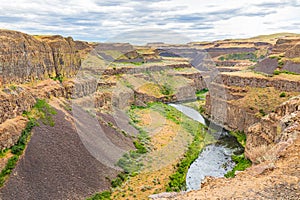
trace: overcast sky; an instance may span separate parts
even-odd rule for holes
[[[75,40],[98,41],[103,42],[108,41],[151,42],[160,41],[174,43],[192,41],[208,41],[229,38],[241,38],[263,34],[267,34],[281,32],[291,32],[300,33],[300,0],[294,0],[289,1],[283,0],[272,1],[268,0],[168,0],[164,1],[152,0],[148,1],[144,0],[110,0],[106,1],[92,0],[74,0],[70,1],[66,0],[62,1],[58,0],[0,0],[0,28],[16,30],[32,34],[59,34],[65,36],[72,36]]]

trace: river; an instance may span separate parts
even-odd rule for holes
[[[175,108],[187,116],[215,130],[209,134],[212,134],[217,141],[213,144],[209,145],[204,148],[199,155],[199,156],[191,165],[188,171],[186,178],[186,185],[188,191],[192,190],[196,190],[200,189],[202,182],[206,176],[219,177],[223,177],[228,171],[232,170],[235,164],[230,157],[235,153],[239,153],[244,150],[237,141],[235,137],[231,136],[226,130],[219,126],[209,121],[203,117],[200,113],[193,109],[189,107],[178,104],[168,104]]]

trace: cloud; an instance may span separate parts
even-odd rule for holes
[[[297,14],[300,12],[299,3],[296,1],[278,1],[242,0],[232,3],[233,2],[215,0],[207,1],[192,0],[188,1],[182,0],[166,0],[162,1],[158,0],[148,1],[144,0],[140,1],[136,0],[110,0],[106,1],[90,0],[83,1],[79,0],[68,0],[64,1],[60,0],[43,1],[31,0],[17,0],[17,2],[0,0],[0,27],[3,28],[23,31],[32,34],[60,34],[66,36],[70,35],[79,40],[98,41],[104,42],[112,38],[124,36],[129,32],[134,32],[129,35],[137,37],[140,42],[144,35],[138,36],[137,33],[142,33],[136,30],[148,30],[152,34],[148,34],[147,38],[152,41],[160,39],[164,40],[168,40],[168,31],[176,32],[177,41],[187,41],[186,38],[190,40],[214,40],[216,39],[244,37],[281,31],[286,27],[290,31],[298,31],[297,23],[299,23],[299,18]],[[154,34],[155,31],[166,33],[166,37],[161,34]],[[124,37],[123,40],[128,39],[128,37]],[[281,25],[277,25],[280,21]]]

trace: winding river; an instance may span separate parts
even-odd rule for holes
[[[205,119],[200,113],[193,109],[189,107],[178,104],[169,104],[187,116],[209,127],[214,130],[212,134],[217,141],[213,144],[209,145],[204,148],[197,159],[193,162],[189,169],[187,174],[186,179],[187,190],[196,190],[200,189],[202,182],[206,176],[219,177],[223,177],[228,171],[232,170],[235,164],[232,160],[231,157],[234,153],[238,153],[244,150],[243,149],[234,137],[221,127]]]

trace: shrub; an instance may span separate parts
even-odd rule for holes
[[[284,92],[283,91],[280,95],[281,98],[286,97],[286,93]]]
[[[265,116],[266,114],[264,110],[262,109],[260,109],[259,112],[262,116]]]
[[[140,154],[143,154],[147,152],[147,150],[144,145],[143,145],[138,141],[134,141],[133,143],[137,150],[136,152]]]
[[[173,91],[170,85],[165,83],[161,88],[161,92],[163,95],[167,95],[167,96],[172,94],[173,92]]]
[[[272,73],[275,75],[279,75],[281,72],[278,70],[276,70]]]

